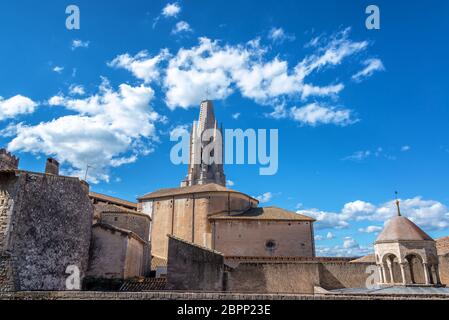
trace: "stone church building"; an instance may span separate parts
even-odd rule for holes
[[[227,256],[261,256],[272,257],[276,256],[305,257],[315,257],[313,225],[314,219],[276,207],[259,207],[259,201],[244,193],[226,188],[226,181],[222,163],[205,164],[203,155],[209,144],[213,143],[222,150],[222,135],[215,117],[212,101],[202,101],[200,109],[199,121],[193,123],[190,142],[190,160],[187,177],[178,188],[162,189],[143,196],[138,199],[143,212],[151,216],[152,222],[151,243],[153,257],[167,259],[169,235],[221,252]],[[210,134],[205,140],[202,136],[208,129]]]

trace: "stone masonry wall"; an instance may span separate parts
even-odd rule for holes
[[[15,287],[14,282],[13,272],[11,262],[11,257],[5,254],[1,255],[0,253],[0,292],[7,292],[14,291]]]
[[[169,242],[168,267],[167,280],[167,290],[190,290],[213,291],[223,291],[223,285],[224,259],[220,253],[187,242],[178,238],[170,237]]]
[[[92,205],[88,197],[88,188],[77,179],[65,177],[25,172],[18,172],[6,184],[2,173],[0,189],[17,190],[11,194],[15,203],[10,220],[10,234],[7,249],[11,254],[16,286],[15,290],[65,290],[67,277],[66,270],[69,265],[76,265],[79,269],[82,281],[87,267],[93,209]]]
[[[314,293],[314,286],[319,285],[319,271],[317,263],[241,263],[238,267],[228,273],[227,291],[231,292],[274,293]]]
[[[448,254],[440,256],[439,257],[439,265],[440,277],[442,284],[444,284],[447,286],[449,286],[449,252]]]

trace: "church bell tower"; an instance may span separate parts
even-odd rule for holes
[[[213,183],[226,186],[226,179],[223,168],[223,146],[222,129],[218,127],[218,124],[215,118],[213,105],[212,101],[206,100],[201,103],[200,110],[199,121],[194,121],[192,128],[190,139],[190,154],[187,178],[181,183],[181,187]]]

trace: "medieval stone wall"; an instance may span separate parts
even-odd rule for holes
[[[11,264],[13,268],[15,290],[65,290],[67,277],[66,270],[68,266],[77,266],[82,280],[87,267],[93,209],[88,196],[88,188],[77,179],[57,176],[21,172],[16,174],[6,173],[0,173],[0,189],[2,194],[8,193],[10,198],[9,203],[14,203],[7,218],[7,242],[3,239],[3,250],[11,253]]]
[[[166,290],[190,290],[213,291],[223,291],[224,257],[217,252],[186,242],[178,238],[170,237],[169,240],[168,265],[167,282]]]
[[[150,220],[146,217],[142,215],[129,213],[130,214],[120,212],[116,213],[106,212],[102,212],[101,217],[101,222],[109,224],[117,227],[131,231],[137,235],[145,241],[149,241],[150,224]]]
[[[143,269],[144,247],[144,243],[140,241],[133,237],[128,237],[126,253],[125,267],[124,272],[124,278],[126,279],[134,277],[138,277],[143,275]]]
[[[141,268],[145,274],[143,275],[148,275],[150,271],[150,263],[151,257],[149,241],[150,241],[150,233],[151,221],[145,216],[141,214],[125,213],[121,212],[117,213],[107,212],[101,212],[101,222],[105,223],[124,229],[129,230],[138,235],[141,239],[145,241],[143,249],[143,253],[142,264]]]
[[[449,286],[449,252],[448,254],[439,256],[439,265],[440,277],[442,284],[444,284],[447,286]]]
[[[252,221],[236,220],[214,220],[214,244],[213,249],[223,253],[226,256],[288,256],[292,257],[303,256],[307,257],[314,256],[314,250],[313,245],[314,241],[310,222],[302,221],[262,221],[256,220]],[[275,246],[267,246],[268,241]]]
[[[11,217],[13,209],[14,203],[14,197],[17,193],[17,185],[16,180],[13,174],[0,174],[0,254],[7,250],[7,241],[9,236],[9,232],[11,223]]]
[[[120,233],[121,232],[113,232],[110,230],[101,228],[100,226],[94,226],[92,234],[92,239],[90,251],[89,266],[87,272],[87,276],[95,278],[120,279],[124,278],[124,267],[126,259],[127,240],[128,236]]]
[[[325,289],[329,290],[345,288],[365,288],[367,280],[371,273],[367,273],[367,267],[376,265],[369,263],[328,262],[325,263],[319,263],[320,281],[320,286]]]
[[[234,269],[228,272],[227,291],[234,292],[281,293],[313,293],[314,286],[319,285],[319,273],[318,264],[314,263],[241,263]]]
[[[10,255],[4,254],[0,254],[0,292],[5,292],[14,291],[15,289],[12,264]]]

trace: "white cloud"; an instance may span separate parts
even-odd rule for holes
[[[228,185],[226,186],[233,187],[235,185],[234,181],[230,180],[227,180],[226,184]]]
[[[76,39],[72,41],[71,49],[74,50],[78,48],[88,48],[90,43],[89,41],[84,41]]]
[[[266,113],[265,115],[270,118],[277,119],[284,119],[288,117],[288,113],[286,108],[284,104],[280,104],[280,105],[275,106],[272,112],[270,113]]]
[[[360,161],[370,156],[371,155],[371,151],[367,150],[363,151],[357,151],[355,152],[351,155],[344,158],[342,159],[345,160]]]
[[[333,124],[343,126],[354,123],[356,120],[352,119],[352,112],[347,109],[339,109],[332,107],[322,106],[316,103],[312,103],[305,106],[299,108],[295,107],[291,108],[290,111],[291,117],[292,119],[305,125],[315,126],[321,124]]]
[[[232,113],[232,118],[236,120],[239,119],[239,118],[241,114],[239,113],[234,113],[233,115]]]
[[[334,239],[335,236],[334,235],[332,232],[328,232],[326,236],[326,238],[330,240],[333,239]]]
[[[181,9],[180,5],[177,3],[169,3],[164,7],[162,11],[162,15],[165,17],[178,17],[176,16],[180,13]]]
[[[351,249],[358,248],[360,247],[357,241],[351,237],[345,237],[343,240],[343,248],[346,249]]]
[[[186,21],[181,21],[177,23],[176,24],[172,31],[172,34],[176,34],[188,32],[193,32],[193,30],[190,26]]]
[[[379,226],[368,226],[364,228],[359,228],[358,231],[364,233],[377,233],[383,230],[383,228]]]
[[[363,64],[365,68],[353,75],[352,78],[355,81],[359,82],[366,78],[371,76],[374,72],[379,71],[384,71],[385,69],[384,65],[380,59],[376,59],[372,58],[374,59],[369,59],[364,61]]]
[[[162,57],[167,59],[168,66],[164,70],[163,82],[166,95],[165,99],[167,105],[170,109],[196,107],[200,101],[206,97],[217,100],[226,98],[237,90],[245,97],[251,99],[260,104],[276,106],[282,105],[287,98],[300,97],[303,101],[313,97],[336,97],[344,88],[344,84],[336,81],[332,84],[319,86],[305,80],[313,73],[321,72],[328,67],[333,67],[342,63],[345,58],[366,49],[368,44],[366,41],[356,42],[348,39],[349,29],[345,29],[322,41],[324,45],[314,48],[316,52],[303,58],[293,67],[289,67],[289,63],[278,56],[267,58],[267,53],[270,48],[262,46],[259,39],[255,39],[243,44],[229,45],[203,37],[199,39],[199,44],[190,48],[181,48],[176,54]],[[138,79],[153,79],[157,68],[140,69],[139,73],[129,65],[136,59],[141,65],[152,59],[146,54],[133,59],[126,54],[121,57],[127,61],[118,63],[117,59],[112,65],[130,70]],[[325,121],[332,123],[350,123],[348,110],[337,110],[333,108],[316,110],[325,113]],[[279,112],[272,116],[279,116]],[[155,64],[150,62],[151,67]]]
[[[64,69],[64,67],[59,66],[55,66],[53,69],[54,72],[58,73],[62,73],[62,72]]]
[[[69,88],[69,94],[73,96],[77,95],[81,96],[85,94],[85,90],[83,86],[82,85],[78,85],[72,84]]]
[[[268,38],[271,40],[276,43],[281,43],[287,40],[290,41],[294,41],[296,36],[288,34],[282,29],[284,28],[273,28],[269,31]]]
[[[323,236],[319,235],[317,235],[314,237],[315,241],[322,241],[324,239]]]
[[[349,227],[352,222],[375,222],[384,223],[397,214],[396,204],[393,200],[383,204],[378,205],[374,205],[368,202],[357,200],[357,201],[346,203],[340,212],[331,212],[321,211],[317,209],[298,210],[297,212],[303,214],[313,217],[318,221],[315,225],[317,230],[326,229],[341,229]],[[443,203],[433,200],[425,200],[418,196],[417,197],[406,199],[401,201],[401,208],[402,214],[414,222],[420,227],[427,231],[442,230],[449,227],[449,210]]]
[[[373,249],[372,245],[368,246],[361,246],[356,240],[351,237],[345,237],[342,244],[334,246],[333,247],[320,245],[316,246],[316,250],[317,256],[343,257],[361,257],[373,253]]]
[[[137,78],[143,80],[146,84],[159,79],[160,75],[160,71],[159,64],[169,55],[168,50],[164,49],[157,55],[153,57],[149,55],[147,51],[142,51],[134,56],[130,56],[128,53],[117,56],[115,59],[108,63],[108,66],[116,68],[123,68],[129,71]]]
[[[267,192],[263,194],[256,197],[256,199],[258,199],[260,203],[266,203],[272,200],[273,196],[273,194],[271,192]]]
[[[153,89],[143,86],[132,87],[126,84],[120,85],[118,90],[114,91],[105,79],[100,88],[99,93],[84,99],[75,99],[59,95],[48,100],[50,105],[63,107],[77,114],[64,116],[48,122],[42,122],[36,125],[30,125],[20,124],[15,127],[15,136],[9,144],[8,149],[12,151],[21,151],[54,156],[68,167],[65,173],[82,177],[87,165],[91,165],[89,180],[94,183],[101,180],[109,181],[108,168],[115,167],[136,161],[139,155],[145,155],[152,152],[152,143],[156,139],[155,124],[161,117],[149,107],[154,95]]]
[[[4,98],[0,96],[0,121],[7,119],[14,118],[19,115],[25,114],[29,114],[34,112],[36,107],[37,107],[37,103],[27,97],[21,95],[17,95],[5,100]]]
[[[346,161],[346,160],[359,162],[370,157],[380,158],[384,158],[388,160],[396,160],[396,156],[395,156],[385,153],[383,148],[381,147],[376,148],[378,149],[372,150],[365,150],[357,151],[352,154],[348,156],[341,159]]]
[[[401,151],[404,152],[408,151],[412,148],[410,146],[406,145],[401,147]]]

